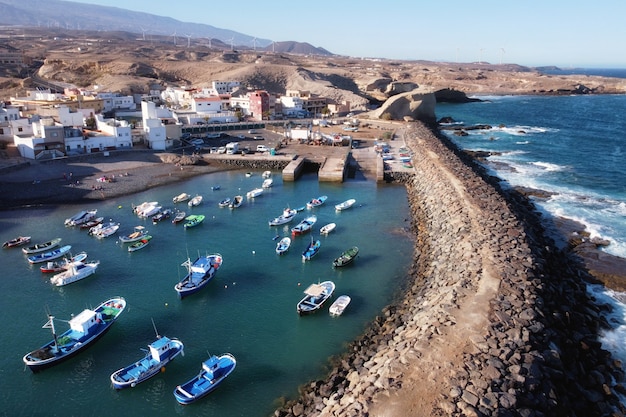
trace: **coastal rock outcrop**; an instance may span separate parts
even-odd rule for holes
[[[435,96],[431,91],[423,90],[418,88],[409,92],[396,95],[385,101],[383,105],[372,113],[372,118],[389,118],[393,120],[418,120],[430,123],[436,120],[435,109],[436,101]]]

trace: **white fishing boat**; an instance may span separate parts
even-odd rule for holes
[[[334,317],[342,315],[344,311],[351,301],[351,298],[347,295],[342,295],[337,298],[329,308],[329,314]]]
[[[268,222],[270,226],[276,226],[284,224],[292,221],[297,213],[296,209],[285,208],[283,212],[280,216],[276,217]]]
[[[346,210],[353,206],[356,202],[356,199],[349,199],[345,201],[334,206],[337,211],[341,211]]]
[[[271,178],[267,178],[263,181],[262,186],[262,188],[268,189],[266,188],[271,188],[273,184],[273,179]]]
[[[76,226],[86,222],[96,217],[97,209],[92,210],[84,210],[65,220],[64,224],[67,226]]]
[[[77,261],[73,262],[70,262],[66,270],[51,277],[50,282],[57,286],[63,286],[83,279],[95,273],[99,265],[99,261],[93,261],[85,263],[81,261]]]
[[[289,250],[291,243],[291,238],[287,237],[283,237],[277,244],[276,249],[276,253],[280,255],[284,254],[285,253]]]
[[[270,178],[272,174],[271,171],[267,170],[262,173],[262,177],[266,179]]]
[[[331,232],[336,228],[336,223],[329,223],[320,228],[320,234],[328,235]]]
[[[179,203],[184,202],[190,199],[192,197],[188,194],[183,192],[183,193],[180,194],[172,198],[173,203]]]
[[[190,207],[194,207],[200,205],[202,202],[203,198],[201,195],[197,195],[192,198],[192,199],[188,201],[188,206]]]
[[[247,198],[254,198],[258,197],[263,194],[264,190],[263,188],[256,188],[246,193]]]

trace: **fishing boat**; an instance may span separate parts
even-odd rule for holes
[[[237,363],[235,357],[229,353],[225,353],[219,357],[214,355],[202,363],[202,368],[199,374],[183,384],[177,385],[174,391],[174,396],[179,403],[185,405],[195,402],[208,394],[217,388],[232,372],[235,368]]]
[[[152,217],[152,223],[155,224],[167,219],[171,216],[172,212],[172,210],[168,208],[168,209],[163,210]]]
[[[307,202],[306,205],[307,209],[310,209],[321,206],[323,204],[324,204],[328,197],[325,195],[314,198]]]
[[[111,382],[114,388],[119,390],[130,387],[134,387],[138,384],[147,380],[165,370],[165,366],[176,358],[180,354],[184,354],[184,346],[182,342],[175,338],[169,338],[165,336],[161,336],[157,334],[157,339],[148,345],[148,353],[142,358],[125,367],[113,372],[110,377]]]
[[[246,198],[254,198],[258,197],[263,194],[264,190],[263,188],[256,188],[252,190],[247,192],[246,196],[248,197]]]
[[[192,197],[188,194],[183,192],[183,193],[180,194],[174,197],[173,198],[172,200],[174,204],[184,202],[190,199]]]
[[[64,286],[86,278],[95,273],[99,265],[99,261],[93,261],[85,263],[81,261],[75,261],[69,263],[65,271],[59,273],[50,278],[50,282],[57,286]]]
[[[272,174],[271,171],[267,170],[262,173],[262,178],[267,179],[269,179],[270,178]]]
[[[273,185],[273,179],[271,178],[267,178],[263,181],[262,186],[262,188],[266,188],[264,189],[271,188]]]
[[[148,232],[145,228],[144,226],[139,225],[134,227],[133,232],[130,233],[126,235],[121,236],[118,238],[120,242],[125,243],[130,243],[135,242],[147,236]]]
[[[90,346],[108,331],[113,323],[117,320],[126,307],[126,300],[121,297],[115,297],[105,301],[93,309],[86,309],[69,320],[69,329],[60,335],[57,335],[54,323],[54,316],[49,315],[47,323],[42,327],[51,329],[54,339],[41,347],[26,354],[22,359],[32,372],[38,372],[57,364],[75,355]]]
[[[291,232],[293,236],[295,236],[303,234],[310,231],[313,226],[316,222],[317,221],[317,217],[315,215],[311,215],[304,219],[297,225],[291,229]]]
[[[71,262],[81,262],[85,260],[88,256],[86,252],[81,252],[76,255],[68,259],[67,258],[62,260],[56,261],[49,261],[44,265],[40,266],[40,271],[43,273],[52,273],[65,271]]]
[[[358,255],[359,251],[358,247],[355,246],[345,251],[337,258],[333,262],[333,267],[342,267],[347,265],[353,262]]]
[[[329,314],[334,317],[337,317],[343,314],[344,311],[351,301],[351,297],[347,295],[340,295],[333,303],[329,308]]]
[[[181,266],[187,267],[187,275],[179,282],[174,287],[181,299],[197,292],[203,288],[215,275],[223,263],[223,257],[218,253],[204,256],[200,256],[192,263],[189,258]]]
[[[96,226],[104,221],[104,217],[101,216],[88,221],[84,223],[79,226],[80,229],[89,229]]]
[[[336,211],[342,211],[348,209],[353,206],[356,202],[356,199],[349,199],[345,201],[336,205],[335,206]]]
[[[63,238],[56,238],[49,241],[41,243],[36,244],[28,247],[22,248],[22,252],[25,254],[34,254],[46,251],[51,249],[59,245]]]
[[[280,255],[284,254],[285,253],[289,250],[291,243],[291,238],[289,237],[283,237],[277,244],[276,249],[276,253]]]
[[[181,222],[185,219],[186,215],[186,212],[184,211],[177,211],[176,214],[172,220],[173,225],[174,224],[177,224]]]
[[[232,201],[231,198],[226,198],[222,200],[218,203],[218,206],[222,208],[227,207],[231,204]]]
[[[211,190],[216,191],[216,190],[220,190],[221,188],[221,186],[219,185],[214,185],[216,186],[211,186]]]
[[[136,214],[141,218],[148,218],[153,216],[157,214],[163,207],[157,203],[159,202],[147,202],[149,203],[144,203],[136,209]]]
[[[27,257],[29,263],[33,264],[51,261],[62,257],[71,250],[71,245],[68,245],[52,250],[48,252],[40,253]]]
[[[318,253],[320,248],[321,248],[321,244],[320,240],[311,240],[311,241],[307,247],[302,254],[302,259],[303,261],[310,260]]]
[[[194,207],[200,205],[202,202],[203,198],[201,195],[197,195],[192,198],[192,199],[188,201],[188,206],[190,207]]]
[[[7,248],[16,247],[23,245],[30,242],[31,240],[31,236],[19,236],[17,237],[4,242],[2,246],[3,248]]]
[[[147,235],[140,239],[141,240],[135,242],[128,246],[128,252],[132,252],[145,248],[149,243],[152,238],[152,236],[151,235]]]
[[[79,212],[73,216],[69,218],[65,219],[64,226],[77,226],[90,220],[96,217],[97,209],[92,210],[83,210]]]
[[[201,215],[191,215],[186,217],[185,219],[184,228],[186,229],[198,226],[200,224],[205,220],[205,215],[199,214]]]
[[[280,216],[276,217],[267,223],[271,226],[276,226],[284,224],[292,221],[297,213],[296,209],[285,208]]]
[[[297,304],[297,311],[299,315],[308,314],[319,310],[324,303],[331,297],[335,289],[335,284],[331,281],[325,281],[320,283],[311,285],[304,291],[305,295]]]
[[[147,213],[152,212],[155,208],[159,206],[157,201],[154,201],[150,202],[144,202],[137,206],[133,206],[133,212],[139,216],[140,217],[149,217],[144,213]],[[156,212],[155,212],[150,215],[152,215],[156,214]]]
[[[253,174],[252,172],[246,172],[245,175],[246,177],[250,177],[254,175]]]
[[[112,222],[107,225],[107,226],[102,228],[95,233],[94,236],[99,239],[103,239],[111,236],[117,232],[121,224]]]
[[[327,235],[331,232],[336,228],[336,223],[329,223],[320,228],[320,234]]]
[[[229,208],[233,209],[241,206],[243,202],[243,196],[239,195],[235,195],[232,200],[229,204]]]

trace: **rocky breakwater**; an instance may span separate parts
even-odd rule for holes
[[[585,279],[589,277],[572,256],[557,249],[543,232],[538,214],[528,200],[513,192],[506,192],[464,153],[420,124],[412,122],[403,133],[408,146],[414,151],[415,176],[406,183],[416,239],[416,252],[404,294],[400,301],[386,308],[360,339],[353,342],[344,356],[336,359],[327,379],[312,382],[302,387],[300,397],[275,412],[276,416],[565,416],[623,415],[624,410],[616,394],[624,392],[622,367],[598,343],[598,333],[609,324],[602,318],[608,306],[596,304],[587,294]]]

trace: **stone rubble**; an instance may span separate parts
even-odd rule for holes
[[[416,243],[414,257],[402,298],[384,309],[360,338],[352,343],[344,356],[334,359],[333,368],[325,380],[313,381],[300,388],[301,395],[274,412],[275,417],[326,416],[375,416],[374,410],[393,394],[412,395],[411,375],[417,369],[430,376],[418,382],[435,391],[437,399],[424,407],[434,416],[617,416],[626,414],[618,396],[625,393],[622,365],[600,346],[597,334],[610,326],[604,318],[609,307],[595,302],[586,291],[587,272],[568,253],[558,249],[543,231],[538,213],[527,199],[513,191],[506,191],[473,160],[450,142],[419,123],[410,123],[403,133],[404,141],[413,152],[414,174],[390,174],[389,180],[405,182],[412,215],[412,227]],[[428,357],[441,344],[458,346],[457,361],[436,364]],[[467,304],[486,296],[488,316],[473,318]],[[444,385],[427,386],[435,377],[444,378]],[[459,323],[473,321],[474,328],[459,328]],[[395,415],[390,407],[384,416]]]

